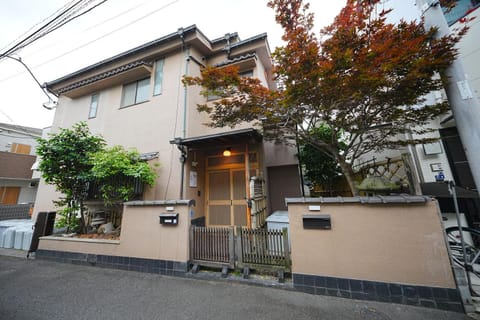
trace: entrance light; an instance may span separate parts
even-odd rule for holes
[[[223,156],[228,157],[232,156],[231,155],[231,148],[226,148],[223,152]]]

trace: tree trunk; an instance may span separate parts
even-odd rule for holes
[[[359,194],[358,190],[355,183],[355,175],[352,168],[351,164],[347,163],[344,159],[337,159],[337,160],[349,186],[352,196],[358,196]]]
[[[81,214],[80,221],[80,233],[85,234],[87,233],[86,223],[84,211],[84,205],[83,200],[81,200],[79,201],[80,211],[80,216]]]

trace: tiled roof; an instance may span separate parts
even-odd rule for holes
[[[425,203],[432,200],[432,198],[428,196],[422,196],[406,195],[400,194],[402,195],[382,196],[368,196],[346,197],[329,197],[307,198],[285,198],[286,204],[303,204],[326,203],[350,203],[373,204],[379,204],[420,203]]]
[[[170,34],[146,43],[142,45],[121,53],[112,57],[106,59],[94,64],[62,77],[47,83],[47,87],[50,87],[60,83],[71,78],[82,75],[93,70],[103,67],[107,65],[118,61],[125,58],[139,53],[162,44],[170,41],[175,38],[180,38],[180,30],[184,33],[199,31],[195,25],[193,25],[188,27],[179,29],[179,31]]]
[[[143,61],[139,61],[133,62],[99,74],[83,80],[74,83],[65,87],[63,87],[57,90],[58,95],[80,87],[99,81],[120,73],[127,71],[136,67],[144,65],[148,66],[152,66],[152,62],[148,62],[141,60]]]
[[[32,179],[32,172],[31,168],[37,157],[30,155],[22,154],[0,151],[0,178],[17,179]]]
[[[258,56],[254,53],[251,53],[247,54],[236,57],[235,58],[223,61],[214,65],[215,67],[219,67],[227,65],[238,62],[252,58],[256,58]]]

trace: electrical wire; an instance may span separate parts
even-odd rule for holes
[[[9,49],[4,52],[0,54],[0,59],[11,54],[15,53],[34,42],[52,32],[63,26],[71,21],[80,17],[94,9],[109,0],[103,0],[98,3],[91,6],[96,0],[78,0],[72,5],[65,9],[59,14],[58,14],[52,19],[51,19],[34,32],[22,40],[21,40]]]
[[[32,68],[40,67],[49,63],[55,61],[60,58],[72,53],[93,43],[113,34],[130,26],[152,15],[153,14],[165,9],[170,6],[181,0],[175,0],[166,4],[161,7],[146,14],[120,27],[109,32],[94,39],[74,48],[59,55],[53,57],[39,64],[34,65]],[[9,80],[22,74],[23,73],[18,73],[6,78],[0,79],[0,82],[3,82]],[[0,58],[1,60],[1,55]]]
[[[81,30],[77,32],[71,37],[65,41],[57,41],[48,44],[42,47],[37,50],[24,56],[27,57],[32,56],[45,50],[51,48],[58,46],[71,40],[76,41],[76,36],[97,28],[126,14],[130,13],[135,10],[147,4],[148,3],[157,0],[148,0],[133,6],[121,12],[116,15],[102,21],[98,23]],[[5,79],[1,79],[0,82],[1,82]]]
[[[25,36],[36,27],[42,23],[46,21],[55,15],[63,9],[72,4],[75,0],[73,0],[69,3],[64,5],[64,6],[59,9],[58,9],[53,13],[41,21],[37,23],[31,27],[26,31],[14,40],[9,43],[0,49],[0,51],[1,51],[11,46],[18,41],[20,41],[21,38]]]
[[[36,68],[44,65],[56,60],[60,58],[76,51],[79,49],[83,48],[95,42],[113,34],[128,27],[137,22],[159,11],[164,9],[181,0],[175,0],[165,5],[154,11],[150,12],[147,14],[130,22],[101,36],[94,39],[85,43],[85,44],[78,46],[70,50],[41,63],[34,66],[33,68]]]
[[[67,20],[65,19],[61,24],[57,25],[53,28],[49,30],[47,34],[51,32],[56,30],[67,23],[84,15],[109,0],[104,0],[99,3],[86,10],[75,16]]]
[[[1,58],[8,55],[13,53],[19,49],[21,45],[22,45],[29,42],[31,38],[35,39],[36,35],[53,23],[55,23],[57,19],[61,17],[84,0],[80,0],[76,2],[76,3],[64,10],[59,14],[42,26],[34,32],[22,40],[21,40],[11,48],[0,54],[0,58]]]
[[[16,122],[6,113],[2,110],[0,108],[0,113],[6,117],[9,121],[11,121],[12,124],[16,124]]]
[[[182,86],[181,83],[181,79],[183,75],[183,71],[184,65],[180,63],[179,67],[178,74],[177,99],[175,115],[175,120],[172,134],[175,138],[177,130],[180,107],[181,90]],[[172,174],[173,166],[173,162],[175,151],[175,147],[172,143],[170,150],[170,162],[168,176],[164,194],[164,199],[167,199],[167,197],[170,185]],[[182,46],[180,52],[183,57],[184,51],[185,49],[183,45]]]

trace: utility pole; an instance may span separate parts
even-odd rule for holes
[[[472,92],[469,82],[466,77],[462,63],[458,57],[447,70],[446,75],[448,78],[448,82],[445,88],[450,105],[456,124],[470,167],[476,187],[478,192],[480,192],[480,104],[476,96]],[[416,0],[416,5],[421,11],[425,21],[425,27],[428,29],[434,27],[438,29],[436,36],[438,38],[449,34],[451,31],[447,23],[441,7],[438,0]]]

